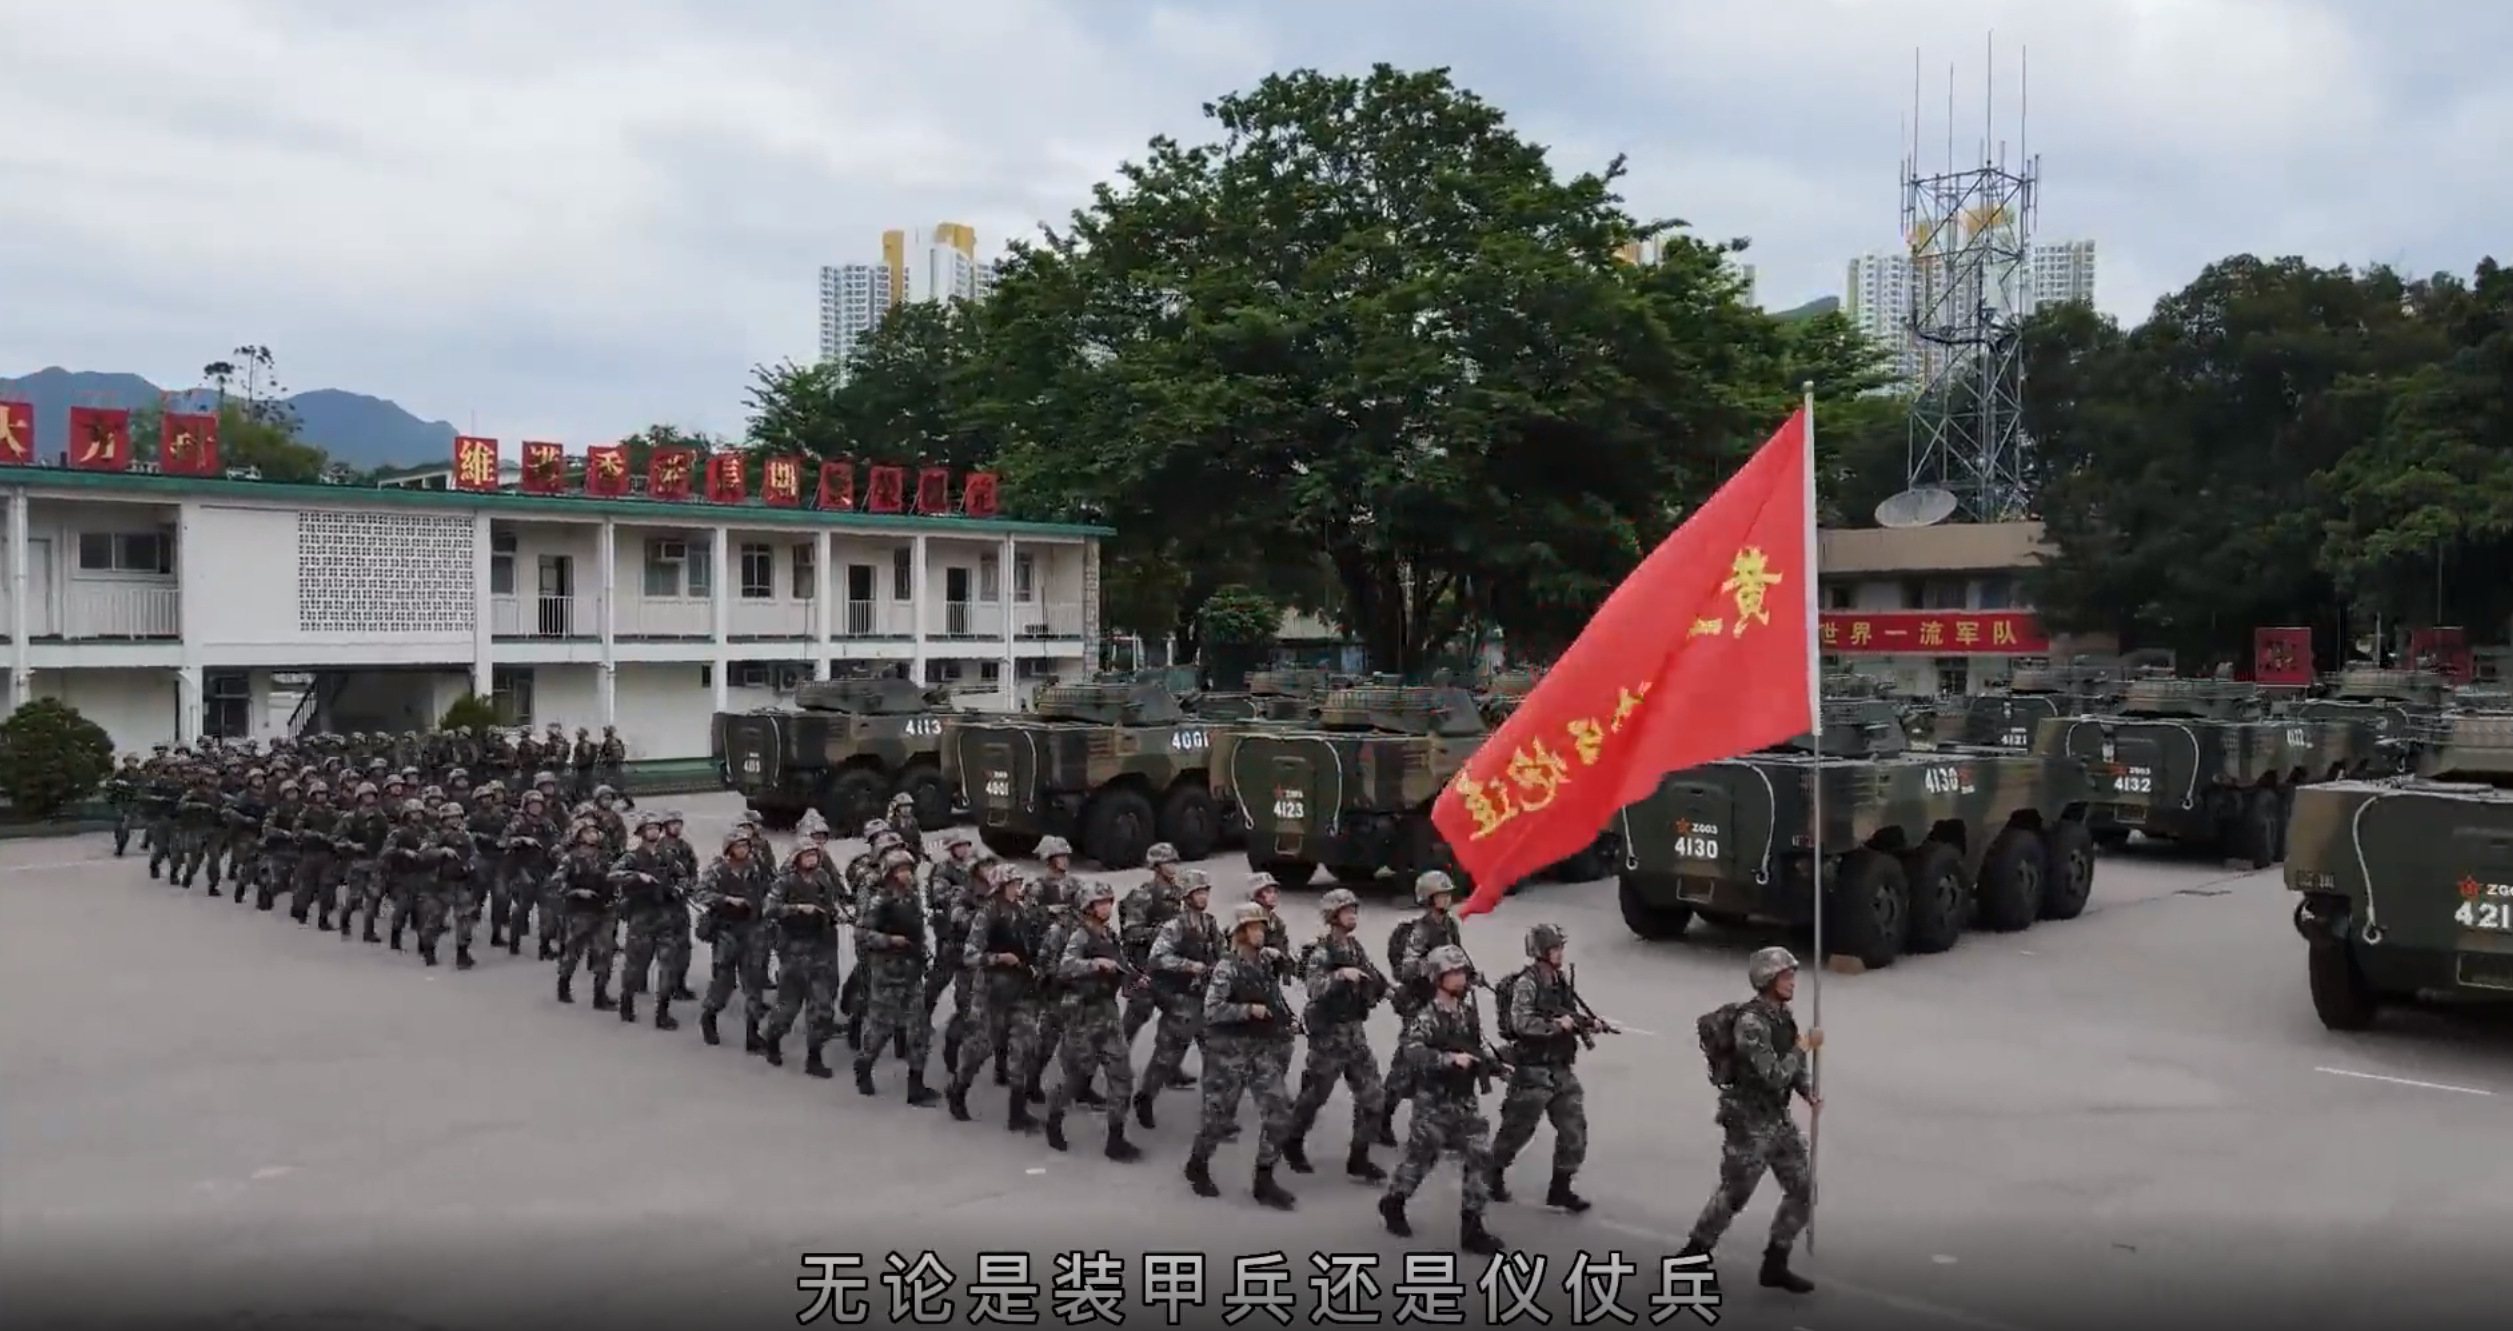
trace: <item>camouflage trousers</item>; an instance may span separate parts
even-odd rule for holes
[[[638,995],[649,991],[649,976],[660,967],[661,977],[656,987],[668,997],[685,965],[687,942],[687,911],[677,900],[637,905],[626,914],[623,929],[621,988],[622,995]]]
[[[590,975],[598,990],[609,985],[616,948],[616,917],[609,909],[567,909],[562,914],[557,966],[558,979],[563,984],[569,982],[581,967]]]
[[[944,991],[950,992],[954,1000],[954,1009],[944,1028],[945,1049],[955,1052],[964,1041],[973,998],[971,973],[961,966],[937,962],[928,968],[923,984],[923,1008],[926,1021],[930,1023]],[[936,950],[939,956],[956,960],[961,954],[962,944],[947,942]]]
[[[118,858],[125,854],[132,836],[140,828],[140,818],[136,806],[127,802],[117,801],[113,804],[114,816],[113,836],[114,854]]]
[[[1583,1165],[1588,1142],[1584,1087],[1570,1066],[1518,1066],[1511,1078],[1503,1096],[1492,1152],[1495,1168],[1506,1170],[1532,1140],[1539,1124],[1549,1120],[1554,1129],[1553,1174],[1566,1177],[1577,1173]]]
[[[384,875],[383,904],[391,933],[398,935],[417,921],[422,897],[427,896],[426,889],[436,881],[434,875],[405,872],[389,872]]]
[[[1471,1088],[1462,1092],[1425,1085],[1417,1091],[1402,1154],[1386,1195],[1402,1200],[1413,1196],[1445,1153],[1457,1153],[1462,1167],[1461,1215],[1480,1219],[1489,1205],[1490,1127]]]
[[[232,839],[227,849],[229,878],[236,886],[236,898],[239,903],[245,900],[244,888],[251,884],[262,902],[267,904],[268,894],[262,873],[263,851],[258,837],[247,834]]]
[[[1254,1164],[1269,1169],[1277,1162],[1291,1122],[1291,1100],[1285,1085],[1293,1045],[1288,1038],[1231,1034],[1215,1038],[1207,1034],[1201,1082],[1201,1115],[1191,1152],[1198,1160],[1209,1160],[1219,1144],[1231,1134],[1242,1098],[1254,1099],[1262,1121]]]
[[[738,987],[743,996],[745,1020],[754,1024],[764,1021],[768,1013],[767,988],[768,950],[762,925],[757,920],[735,921],[718,920],[712,925],[710,977],[701,1002],[702,1013],[710,1015],[725,1011]]]
[[[540,899],[538,883],[542,875],[537,872],[540,860],[508,856],[500,859],[492,871],[489,893],[489,915],[493,935],[520,938],[527,930]]]
[[[1368,1043],[1365,1022],[1349,1020],[1312,1028],[1308,1036],[1306,1060],[1300,1089],[1293,1106],[1289,1134],[1293,1139],[1306,1138],[1339,1082],[1349,1088],[1353,1106],[1352,1147],[1357,1148],[1372,1144],[1386,1095],[1374,1053]]]
[[[175,878],[182,886],[191,887],[206,867],[209,886],[216,887],[221,883],[220,866],[212,853],[216,835],[211,829],[179,825],[173,830],[171,859]]]
[[[1014,1067],[1028,1067],[1037,1041],[1038,1003],[1025,980],[1017,976],[991,975],[972,980],[973,1001],[957,1066],[952,1071],[952,1086],[964,1092],[973,1085],[984,1064],[1002,1052]]]
[[[1182,1069],[1185,1055],[1201,1041],[1204,1029],[1200,987],[1185,993],[1160,997],[1157,1008],[1158,1023],[1153,1046],[1141,1083],[1141,1094],[1147,1098],[1154,1097],[1175,1083]],[[1136,1032],[1129,1030],[1123,1033],[1129,1048]]]
[[[1724,1133],[1718,1189],[1699,1215],[1691,1231],[1691,1240],[1705,1250],[1712,1249],[1749,1201],[1767,1170],[1778,1180],[1783,1194],[1774,1216],[1769,1241],[1771,1247],[1787,1251],[1810,1222],[1813,1199],[1813,1183],[1807,1144],[1795,1123],[1783,1110],[1776,1119],[1723,1112],[1720,1118]]]
[[[290,898],[292,908],[300,856],[292,845],[282,842],[264,850],[259,861],[260,881],[258,904],[268,907],[284,894]]]
[[[1158,995],[1148,987],[1129,990],[1124,1006],[1122,1032],[1130,1047],[1143,1027],[1162,1015],[1162,1004]],[[1141,958],[1129,958],[1138,970],[1148,970],[1148,960]]]
[[[1045,1110],[1050,1119],[1061,1118],[1077,1096],[1098,1075],[1106,1078],[1106,1120],[1112,1129],[1122,1129],[1134,1094],[1134,1078],[1130,1052],[1123,1034],[1121,1017],[1114,996],[1067,999],[1057,1081],[1049,1094]]]
[[[923,965],[885,958],[858,962],[855,974],[864,978],[861,1040],[856,1062],[859,1067],[871,1067],[902,1032],[908,1039],[908,1067],[921,1078],[927,1065],[933,1026],[921,1001],[926,987],[926,972]]]
[[[775,1003],[763,1026],[762,1037],[772,1043],[780,1040],[802,1019],[807,1046],[817,1050],[834,1034],[837,992],[839,987],[839,950],[834,937],[781,939],[775,950],[778,968]]]
[[[421,879],[412,887],[417,917],[418,946],[423,954],[432,955],[439,941],[450,927],[458,951],[467,953],[474,940],[477,885],[470,877]]]
[[[295,856],[290,905],[291,917],[304,923],[319,905],[319,921],[328,925],[336,906],[343,869],[338,857],[326,851],[304,851]]]
[[[1035,1084],[1042,1078],[1045,1068],[1058,1056],[1064,1031],[1065,1013],[1061,995],[1051,995],[1037,1006],[1030,1056],[1024,1067],[1024,1074],[1030,1083]]]
[[[1395,1107],[1413,1098],[1415,1091],[1416,1076],[1400,1054],[1392,1054],[1383,1082],[1383,1112],[1392,1115]],[[1397,1028],[1400,1032],[1410,1028],[1413,1018],[1421,1009],[1422,1003],[1403,1001],[1401,989],[1398,996],[1391,999],[1391,1007],[1397,1019]]]
[[[144,833],[149,854],[148,865],[153,877],[161,864],[170,870],[179,864],[176,845],[176,824],[170,814],[150,813],[144,821]]]

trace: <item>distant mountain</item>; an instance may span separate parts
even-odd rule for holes
[[[316,389],[283,399],[296,415],[305,441],[323,448],[335,460],[362,470],[436,462],[449,457],[456,428],[446,421],[423,421],[391,401],[335,389]],[[50,367],[19,378],[0,378],[0,396],[30,401],[35,407],[37,447],[48,456],[67,449],[67,409],[83,405],[137,408],[168,400],[187,410],[203,410],[216,401],[215,390],[191,389],[165,396],[157,385],[134,373],[71,372],[59,367]],[[137,441],[142,456],[148,456],[149,441]]]
[[[1799,306],[1773,313],[1773,318],[1783,321],[1802,320],[1837,311],[1843,306],[1839,297],[1823,297]]]

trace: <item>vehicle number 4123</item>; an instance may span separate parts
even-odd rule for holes
[[[2454,912],[2454,920],[2465,928],[2496,932],[2513,932],[2513,900],[2463,900]]]

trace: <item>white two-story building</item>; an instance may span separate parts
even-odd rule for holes
[[[43,468],[0,469],[8,521],[0,561],[0,626],[10,667],[7,707],[34,697],[60,697],[105,728],[123,751],[162,741],[424,728],[467,691],[493,698],[514,724],[618,727],[635,760],[706,757],[711,711],[773,704],[813,677],[885,666],[1007,706],[1030,680],[1084,670],[1097,653],[1099,528],[980,519],[360,486],[309,485]]]

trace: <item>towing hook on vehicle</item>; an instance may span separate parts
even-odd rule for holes
[[[2380,945],[2385,939],[2385,931],[2376,923],[2368,922],[2361,932],[2360,936],[2363,942],[2369,945]]]

